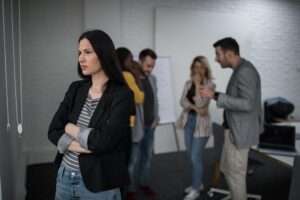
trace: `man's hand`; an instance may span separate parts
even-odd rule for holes
[[[80,130],[79,126],[74,125],[76,124],[68,123],[65,127],[65,133],[74,138],[78,138],[78,135]]]

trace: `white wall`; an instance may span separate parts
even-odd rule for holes
[[[22,68],[23,110],[22,110],[24,118],[23,125],[23,133],[20,137],[16,130],[16,125],[13,71],[11,46],[8,53],[10,62],[8,63],[9,75],[9,91],[10,113],[12,126],[10,130],[2,132],[7,124],[2,124],[2,116],[5,104],[4,98],[0,98],[1,104],[1,130],[0,141],[5,144],[0,145],[1,161],[1,168],[3,199],[25,199],[25,179],[26,165],[34,163],[51,162],[54,158],[56,151],[55,147],[47,140],[47,131],[49,123],[61,100],[70,82],[77,79],[77,41],[78,37],[83,30],[83,5],[81,0],[54,0],[45,1],[27,0],[21,2],[21,19],[22,49]],[[19,67],[17,61],[16,83],[19,92]],[[18,10],[16,6],[15,10],[15,20],[18,19]],[[7,41],[11,42],[10,38],[12,34],[9,32]],[[1,83],[4,79],[1,67]],[[5,0],[9,6],[11,0]],[[15,33],[16,39],[18,31],[15,28]],[[10,21],[8,21],[6,26],[10,27]],[[18,53],[15,58],[18,62]],[[17,0],[13,0],[16,5]],[[9,7],[5,10],[10,11]],[[0,84],[2,90],[3,84]],[[7,117],[3,116],[3,120]]]
[[[123,0],[104,0],[100,2],[96,0],[88,0],[90,1],[85,1],[84,6],[84,28],[85,30],[90,29],[94,29],[96,26],[99,29],[105,30],[111,37],[115,43],[116,44],[120,44],[121,38],[121,23],[120,19],[121,7],[121,1]]]
[[[23,152],[28,153],[27,159],[27,163],[44,162],[52,160],[56,151],[55,147],[48,141],[47,134],[49,123],[63,98],[65,92],[70,83],[78,78],[77,73],[77,41],[79,36],[83,30],[83,5],[81,0],[47,1],[25,0],[22,5],[22,29],[23,39],[22,43],[23,49],[23,83],[24,115]]]

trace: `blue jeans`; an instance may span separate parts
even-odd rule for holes
[[[143,186],[149,185],[150,173],[151,165],[151,161],[153,154],[153,150],[154,136],[155,128],[149,128],[145,127],[144,130],[144,136],[140,143],[140,155],[138,161],[138,176],[139,180],[138,183]]]
[[[140,143],[132,143],[131,150],[131,154],[130,161],[128,169],[131,181],[131,183],[128,188],[129,191],[135,191],[138,183],[138,176],[137,172],[138,168],[138,164],[140,155]]]
[[[121,200],[121,196],[120,189],[118,188],[106,191],[103,191],[95,193],[90,191],[85,187],[80,171],[74,171],[69,169],[62,165],[61,165],[58,171],[56,183],[56,189],[55,200]]]
[[[194,132],[196,127],[196,123],[197,115],[193,113],[189,113],[187,122],[184,128],[185,136],[185,143],[187,151],[188,156],[192,164],[192,188],[198,191],[203,181],[203,152],[206,144],[208,140],[208,137],[197,137],[199,138],[194,137]]]

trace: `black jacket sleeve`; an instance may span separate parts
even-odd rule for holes
[[[131,130],[129,124],[129,119],[132,112],[132,106],[134,106],[133,93],[127,88],[124,87],[117,90],[112,97],[112,101],[111,106],[108,112],[108,116],[104,123],[101,124],[101,127],[99,127],[92,129],[88,137],[88,149],[97,154],[106,153],[113,151],[117,148],[120,143],[130,137]]]
[[[65,126],[68,122],[68,112],[69,114],[71,107],[72,109],[72,104],[77,86],[78,83],[77,82],[73,82],[69,87],[62,102],[61,102],[59,107],[54,116],[49,126],[48,133],[48,138],[53,144],[57,146],[57,144],[60,138],[64,133],[64,130]]]

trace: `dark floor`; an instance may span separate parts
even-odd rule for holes
[[[254,174],[248,177],[247,181],[248,183],[248,193],[261,194],[264,200],[287,200],[288,198],[289,189],[292,171],[291,167],[264,155],[256,152],[250,151],[250,157],[256,160],[252,166],[250,167],[255,168]],[[174,153],[156,156],[153,165],[152,187],[160,194],[160,200],[183,200],[183,191],[186,186],[190,185],[190,167],[187,163],[185,153],[181,152],[176,154]],[[210,155],[211,152],[207,151],[205,159],[205,172],[204,183],[207,190],[212,184],[211,178],[213,173],[213,162],[214,164],[213,156]],[[206,199],[221,199],[216,196],[213,198],[209,198],[204,192],[199,200]],[[218,187],[225,189],[227,188],[223,178],[222,178]],[[262,164],[255,164],[257,160]]]
[[[158,200],[183,200],[183,191],[186,186],[190,185],[190,167],[184,152],[180,152],[178,153],[171,153],[156,155],[153,160],[153,167],[151,185],[158,194]],[[253,175],[249,176],[247,180],[248,184],[248,192],[262,195],[262,200],[287,200],[288,196],[292,170],[290,167],[280,162],[270,158],[260,153],[250,151],[250,157],[255,159],[254,165],[255,171]],[[27,181],[26,186],[28,191],[27,196],[27,200],[53,200],[55,182],[53,166],[51,163],[29,166],[27,173]],[[211,178],[213,171],[213,165],[215,158],[214,153],[206,149],[205,156],[205,170],[204,183],[207,190],[212,184]],[[204,191],[198,200],[214,199],[215,200],[220,199],[220,196],[216,196],[209,198]],[[226,188],[223,178],[222,178],[219,185],[219,188]],[[141,193],[138,199],[143,200],[148,200]],[[261,164],[256,164],[256,160]]]

